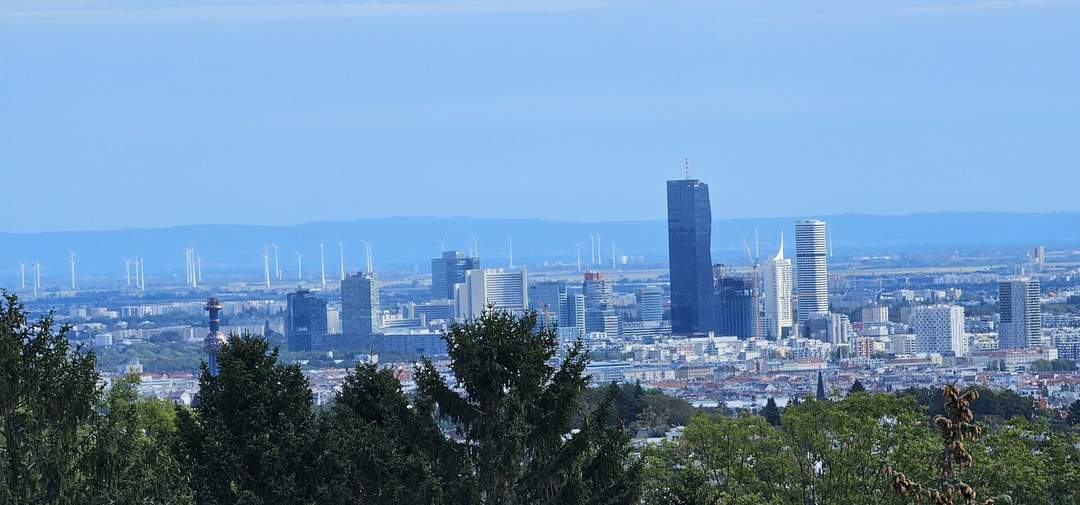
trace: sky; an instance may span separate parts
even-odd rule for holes
[[[533,218],[579,221],[664,219],[664,180],[682,177],[686,158],[693,175],[709,183],[716,218],[979,210],[1035,212],[1080,211],[1080,2],[1067,0],[707,0],[468,0],[346,1],[4,0],[0,2],[0,192],[0,232],[25,232],[153,227],[206,223],[283,224],[391,216],[455,216]]]

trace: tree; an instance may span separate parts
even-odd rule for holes
[[[192,485],[199,504],[240,504],[312,503],[316,484],[314,418],[311,407],[311,390],[298,365],[285,365],[278,362],[278,351],[270,349],[267,341],[260,337],[231,335],[218,354],[220,374],[212,377],[206,365],[202,366],[198,403],[193,412],[181,409],[178,413],[180,459],[192,468]]]
[[[559,340],[551,329],[538,326],[534,312],[520,317],[490,308],[477,319],[452,326],[444,336],[457,388],[453,390],[429,359],[416,372],[419,403],[437,407],[439,414],[450,421],[464,440],[462,446],[475,473],[479,504],[603,503],[634,503],[639,492],[639,467],[630,460],[622,427],[608,427],[615,391],[610,391],[604,403],[576,433],[571,433],[572,423],[579,415],[581,395],[589,380],[583,373],[589,360],[580,341],[567,350],[557,368],[548,363],[555,358]]]
[[[1064,359],[1056,358],[1052,360],[1039,359],[1034,361],[1030,364],[1028,370],[1036,372],[1068,372],[1077,370],[1076,364],[1072,361]]]
[[[849,394],[863,393],[867,391],[866,390],[862,383],[857,379],[856,379],[849,390]]]
[[[51,314],[30,323],[26,310],[17,297],[4,291],[0,300],[0,432],[2,436],[3,484],[0,488],[0,503],[58,503],[74,494],[79,487],[77,467],[86,432],[81,429],[94,413],[92,406],[101,393],[93,354],[82,352],[80,347],[70,348],[67,337],[70,327],[55,328]]]
[[[926,418],[917,411],[910,399],[884,394],[858,394],[833,402],[809,401],[796,406],[786,406],[781,422],[781,429],[786,442],[784,449],[794,461],[794,470],[783,479],[785,483],[799,490],[797,503],[858,503],[903,502],[891,491],[889,476],[885,471],[886,465],[909,461],[925,461],[933,455],[934,444]],[[925,465],[919,465],[917,478],[929,478],[933,472]]]
[[[778,426],[781,418],[781,413],[773,397],[770,397],[762,411],[762,415],[769,424],[773,426]]]
[[[1075,400],[1069,408],[1067,421],[1070,426],[1080,425],[1080,400]]]
[[[917,500],[937,504],[945,503],[949,504],[961,499],[967,504],[974,504],[978,495],[974,487],[964,480],[964,472],[972,467],[974,459],[968,448],[984,435],[984,429],[975,423],[971,405],[979,396],[979,391],[974,389],[961,393],[955,385],[949,384],[942,389],[946,414],[935,416],[933,423],[938,430],[942,446],[938,455],[933,458],[933,464],[938,470],[938,475],[932,480],[920,481],[911,479],[904,473],[887,466],[885,471],[891,475],[893,487],[897,494]],[[1013,498],[1006,496],[986,500],[985,505],[1010,502]],[[1007,460],[1000,450],[995,450],[992,459]],[[1045,500],[1022,500],[1021,503],[1046,503]],[[1025,457],[1035,457],[1029,450]],[[1022,465],[1027,469],[1032,465]]]
[[[464,449],[446,438],[434,420],[431,406],[423,404],[412,405],[402,392],[401,385],[390,369],[379,369],[373,364],[358,364],[354,371],[347,376],[326,415],[320,419],[320,432],[323,437],[320,473],[330,477],[324,485],[318,502],[329,504],[383,503],[395,504],[450,503],[468,504],[475,501],[474,478],[466,461]]]
[[[90,434],[89,449],[82,459],[81,466],[85,481],[79,501],[85,503],[147,503],[185,505],[193,502],[188,473],[175,458],[172,448],[176,440],[175,411],[170,401],[139,397],[136,387],[140,383],[137,376],[132,375],[115,380],[97,410],[102,414],[92,418],[89,429]]]
[[[823,401],[827,398],[824,386],[823,375],[820,370],[817,375],[816,396],[817,401]]]

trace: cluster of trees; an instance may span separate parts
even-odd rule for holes
[[[122,347],[116,346],[99,348],[94,351],[97,364],[101,369],[114,370],[121,368],[134,360],[139,360],[146,372],[170,372],[188,370],[198,370],[205,356],[199,347],[181,342],[145,342]]]
[[[298,365],[283,363],[275,349],[262,337],[232,336],[219,354],[219,375],[201,374],[198,401],[191,409],[137,395],[137,378],[121,379],[102,391],[93,354],[68,347],[65,328],[55,328],[48,317],[32,322],[13,296],[5,296],[0,309],[0,504],[422,504],[637,504],[660,505],[908,503],[895,491],[891,468],[902,468],[906,478],[931,483],[937,477],[931,461],[941,454],[941,441],[915,396],[854,393],[839,401],[808,400],[779,409],[773,404],[771,420],[748,413],[732,416],[692,411],[686,403],[634,385],[587,389],[587,355],[578,344],[556,359],[558,340],[550,331],[537,331],[536,319],[493,312],[448,331],[449,371],[424,361],[415,371],[416,392],[406,393],[392,371],[367,364],[354,368],[329,406],[314,406],[309,384]],[[1080,501],[1080,455],[1071,432],[1051,429],[1043,420],[1018,418],[1003,423],[967,447],[975,461],[962,478],[983,496],[1010,496],[1017,503],[1065,504]],[[671,424],[686,425],[682,438],[635,452],[630,442],[634,431],[665,431]]]
[[[1040,372],[1069,372],[1077,370],[1077,365],[1073,361],[1059,358],[1056,358],[1051,360],[1040,359],[1032,362],[1029,367],[1029,371]]]

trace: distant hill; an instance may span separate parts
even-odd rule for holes
[[[195,247],[204,261],[204,273],[227,271],[261,276],[263,245],[277,243],[283,270],[291,276],[296,272],[296,251],[302,252],[305,272],[318,271],[318,242],[325,242],[328,273],[338,271],[338,240],[345,242],[347,270],[357,270],[363,263],[363,241],[372,241],[376,265],[384,267],[429,269],[429,259],[439,254],[441,240],[447,248],[465,250],[473,236],[477,238],[482,262],[489,266],[506,263],[507,237],[512,237],[516,264],[574,260],[574,242],[581,244],[583,262],[589,262],[591,233],[599,233],[604,261],[610,262],[612,242],[616,243],[620,255],[643,256],[650,264],[667,262],[666,224],[663,220],[584,223],[529,219],[487,219],[473,218],[396,217],[301,224],[293,226],[203,225],[164,228],[20,234],[0,232],[0,276],[18,279],[18,262],[42,261],[44,278],[67,275],[67,250],[76,251],[79,272],[88,275],[122,275],[124,258],[144,257],[147,275],[184,275],[184,248]],[[1052,247],[1080,246],[1080,212],[1031,214],[976,212],[945,212],[890,216],[855,214],[815,216],[830,223],[836,255],[893,252],[918,248],[1025,247],[1042,244]],[[717,259],[743,260],[742,240],[753,246],[756,229],[763,256],[775,249],[780,230],[785,230],[788,255],[793,255],[793,218],[716,219],[713,232],[713,248]],[[0,285],[12,285],[6,279]]]

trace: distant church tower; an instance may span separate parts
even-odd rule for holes
[[[222,306],[216,297],[209,297],[205,309],[209,314],[209,332],[204,339],[204,349],[207,354],[209,369],[211,376],[218,376],[217,353],[225,342],[226,338],[220,329],[220,313]]]

